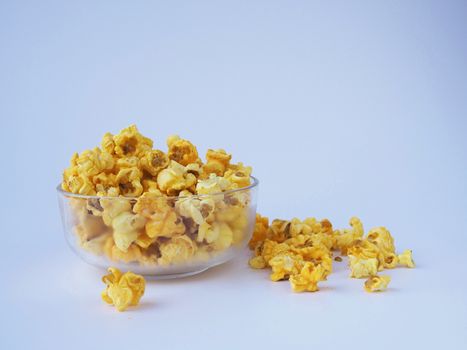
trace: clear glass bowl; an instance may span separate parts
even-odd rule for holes
[[[147,194],[137,198],[131,197],[106,197],[79,195],[63,191],[59,185],[57,189],[60,209],[65,237],[72,250],[86,262],[100,268],[107,268],[111,266],[145,275],[152,275],[161,278],[173,278],[195,274],[230,260],[245,247],[251,236],[255,223],[258,180],[252,176],[250,186],[220,193],[182,197],[166,197],[154,194]]]

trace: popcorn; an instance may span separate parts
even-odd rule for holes
[[[206,156],[207,161],[203,168],[204,173],[208,174],[213,173],[219,176],[223,176],[227,168],[229,167],[232,156],[226,153],[223,149],[216,150],[208,149]]]
[[[360,258],[349,254],[349,266],[351,270],[350,277],[355,278],[364,278],[376,275],[378,271],[378,258]]]
[[[107,226],[111,226],[114,219],[119,215],[124,212],[129,212],[131,209],[131,204],[129,200],[125,199],[99,199],[99,203],[102,208],[102,215],[103,221]]]
[[[194,187],[197,181],[196,177],[191,173],[189,173],[185,167],[179,163],[172,160],[167,168],[160,171],[157,176],[157,183],[160,190],[170,196],[177,195],[180,191]]]
[[[107,132],[103,137],[101,142],[101,146],[102,150],[112,155],[116,154],[115,153],[115,143],[113,137],[114,137],[111,133]]]
[[[345,255],[348,247],[353,241],[362,237],[364,233],[363,226],[360,220],[356,217],[352,217],[349,223],[352,229],[337,230],[334,232],[335,240],[335,244],[334,249],[340,249],[341,253]]]
[[[77,172],[86,176],[91,177],[98,174],[103,171],[112,169],[114,165],[114,159],[110,154],[106,152],[101,152],[100,148],[96,148],[92,150],[88,150],[81,153],[76,160]]]
[[[271,241],[273,240],[266,239],[262,245],[262,246],[258,247],[260,254],[264,259],[267,264],[269,264],[269,262],[272,258],[280,253],[282,253],[287,252],[291,250],[290,246],[284,243],[278,243],[275,241]]]
[[[259,215],[261,214],[256,214],[256,219],[255,228],[251,237],[250,241],[248,243],[248,247],[249,245],[250,249],[254,249],[258,244],[262,242],[266,239],[269,226],[269,219],[266,217]]]
[[[399,265],[406,266],[404,267],[414,268],[415,266],[415,264],[412,258],[412,251],[410,250],[404,250],[403,253],[398,255],[397,258]]]
[[[249,266],[255,269],[263,269],[267,267],[268,265],[263,257],[264,256],[255,256],[249,260]]]
[[[182,139],[177,135],[171,135],[167,140],[167,144],[169,148],[168,154],[168,158],[180,164],[185,166],[191,163],[194,163],[198,161],[198,154],[195,146],[190,142],[186,140]]]
[[[181,263],[189,261],[194,255],[197,249],[196,245],[186,234],[181,236],[174,237],[167,242],[160,245],[160,249],[161,257],[159,260],[160,264],[164,265],[176,263]]]
[[[119,215],[113,219],[112,223],[113,233],[113,237],[116,245],[121,251],[126,252],[131,244],[137,239],[140,234],[140,230],[145,226],[146,220],[144,217],[138,214],[133,214],[128,212],[124,212]]]
[[[310,262],[306,262],[299,273],[291,276],[289,279],[289,281],[294,292],[303,292],[305,291],[314,292],[319,290],[318,286],[318,282],[324,280],[325,272],[324,268],[320,265],[315,265]]]
[[[120,193],[125,196],[130,197],[136,197],[142,194],[143,190],[143,185],[142,187],[141,180],[142,174],[140,170],[134,166],[130,168],[124,168],[119,171],[116,177],[116,181],[120,189]]]
[[[220,193],[228,189],[229,189],[230,183],[229,181],[222,177],[220,177],[214,174],[210,174],[209,178],[205,180],[199,180],[196,186],[196,190],[198,194],[213,194]]]
[[[185,227],[182,220],[178,217],[175,211],[171,208],[167,208],[157,212],[151,216],[147,223],[145,227],[147,235],[152,238],[159,237],[170,237],[185,233]]]
[[[291,237],[290,230],[291,223],[288,221],[277,219],[274,219],[269,227],[267,235],[268,239],[280,243]]]
[[[365,281],[364,286],[365,291],[370,292],[379,292],[387,289],[388,284],[389,284],[391,279],[390,276],[384,275],[375,276],[377,275],[373,276],[372,276]]]
[[[347,255],[352,278],[369,278],[367,282],[369,291],[384,290],[389,282],[389,277],[376,275],[379,271],[400,265],[414,267],[410,249],[399,255],[395,254],[394,240],[389,231],[383,227],[378,227],[371,229],[365,238],[362,222],[354,216],[350,221],[351,229],[334,230],[330,221],[326,219],[320,221],[312,217],[302,220],[294,217],[291,221],[275,219],[270,226],[268,218],[257,214],[254,233],[249,243],[250,249],[254,250],[254,255],[249,261],[250,267],[254,269],[262,269],[270,267],[272,271],[271,280],[276,281],[288,278],[292,288],[295,292],[318,291],[318,282],[325,281],[328,275],[332,273],[332,250],[340,250],[342,255]],[[334,261],[342,261],[342,257],[336,256]]]
[[[169,165],[169,160],[166,154],[159,150],[152,150],[147,152],[141,157],[140,161],[140,165],[142,169],[146,171],[152,176],[157,176],[158,173]]]
[[[176,209],[179,214],[183,217],[192,219],[196,224],[200,225],[204,223],[213,214],[215,207],[214,201],[210,198],[198,198],[188,197],[186,198],[180,198],[176,203]]]
[[[251,183],[251,177],[252,167],[245,167],[242,162],[236,165],[230,164],[225,172],[223,177],[231,183],[231,188],[241,188],[249,186]]]
[[[288,279],[290,275],[295,275],[300,273],[302,267],[304,266],[305,262],[301,256],[288,252],[284,252],[275,256],[269,260],[269,265],[272,269],[272,273],[270,277],[272,281],[278,281],[284,279]]]
[[[101,280],[106,284],[106,288],[102,293],[102,299],[107,303],[116,307],[118,311],[124,311],[130,306],[137,306],[145,290],[145,281],[142,276],[129,272],[122,274],[122,272],[116,268],[111,268],[108,269],[109,274],[104,276]]]
[[[145,137],[140,133],[135,125],[132,125],[124,129],[118,134],[113,137],[113,141],[115,145],[114,151],[118,156],[122,157],[126,157],[135,155],[137,156],[148,151],[152,149],[153,143],[149,138]]]

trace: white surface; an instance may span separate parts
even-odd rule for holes
[[[145,349],[337,348],[348,349],[467,348],[466,250],[467,204],[467,78],[466,3],[461,1],[321,2],[269,1],[224,3],[184,2],[137,5],[133,2],[50,3],[13,1],[0,3],[0,54],[1,180],[3,194],[1,220],[0,349]],[[388,271],[393,278],[388,292],[372,295],[362,291],[362,281],[349,279],[344,263],[336,264],[336,271],[317,293],[293,294],[287,282],[270,283],[266,272],[249,270],[246,255],[231,263],[188,279],[149,283],[140,308],[120,314],[100,300],[102,274],[73,257],[63,238],[54,189],[72,153],[94,146],[105,131],[116,132],[133,121],[162,148],[167,134],[178,133],[198,145],[202,155],[208,147],[223,147],[234,154],[234,159],[253,165],[255,175],[260,179],[259,212],[272,217],[328,217],[336,227],[344,227],[352,215],[360,216],[366,228],[383,225],[392,230],[398,249],[413,248],[417,268]]]

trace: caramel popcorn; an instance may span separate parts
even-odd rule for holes
[[[145,281],[142,276],[129,272],[123,273],[116,268],[111,268],[108,269],[109,274],[104,276],[101,280],[106,284],[106,288],[102,293],[102,299],[107,303],[116,307],[118,311],[124,311],[130,306],[137,306],[145,290]]]
[[[384,290],[389,282],[389,277],[377,275],[379,271],[399,265],[410,267],[414,267],[410,249],[401,254],[395,255],[394,239],[385,227],[378,227],[371,229],[365,238],[362,222],[354,216],[350,220],[351,229],[335,230],[328,219],[318,220],[312,217],[301,220],[295,217],[291,221],[276,219],[269,225],[269,219],[257,213],[255,228],[249,243],[250,249],[254,251],[254,255],[249,261],[250,267],[254,269],[262,269],[270,267],[272,271],[270,278],[274,281],[288,279],[294,292],[317,291],[319,282],[325,281],[332,272],[332,251],[339,250],[343,256],[347,255],[352,278],[369,278],[365,284],[365,288],[369,291]],[[342,257],[336,256],[334,261],[342,261]]]
[[[365,280],[364,287],[365,291],[370,292],[379,292],[387,289],[388,284],[389,284],[391,279],[390,276],[384,275],[377,275],[369,277],[366,281]]]
[[[152,140],[142,135],[134,124],[115,134],[105,133],[99,147],[74,154],[67,169],[63,173],[62,189],[67,192],[93,197],[81,198],[65,195],[71,215],[70,221],[79,245],[92,254],[103,255],[109,260],[159,266],[185,264],[195,261],[202,261],[246,244],[252,219],[251,200],[250,191],[230,191],[249,186],[251,182],[251,168],[241,163],[231,163],[232,156],[222,149],[209,149],[204,163],[199,157],[197,148],[189,141],[176,136],[170,136],[167,140],[168,151],[153,148]]]

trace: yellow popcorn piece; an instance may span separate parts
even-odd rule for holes
[[[142,173],[137,167],[132,167],[128,168],[122,168],[118,173],[116,177],[116,181],[120,189],[120,193],[124,196],[131,197],[136,197],[140,196],[143,192],[143,187],[141,183]]]
[[[378,258],[363,258],[357,257],[353,255],[349,255],[349,266],[351,270],[350,277],[355,278],[364,278],[376,275],[378,271]]]
[[[272,269],[272,273],[269,278],[273,281],[277,281],[289,278],[291,275],[295,275],[300,273],[302,267],[304,266],[305,262],[301,256],[288,252],[284,252],[275,256],[269,260],[269,265]]]
[[[170,237],[182,234],[185,232],[185,227],[182,220],[177,215],[173,207],[169,205],[168,201],[165,197],[161,197],[155,193],[147,192],[138,198],[133,208],[133,212],[140,214],[147,219],[145,227],[145,233],[149,238],[164,237]]]
[[[137,239],[141,232],[140,231],[144,226],[147,220],[142,216],[138,214],[133,214],[129,212],[124,212],[119,215],[113,219],[112,223],[113,231],[113,237],[116,245],[121,251],[126,252],[129,246]]]
[[[169,148],[168,153],[168,158],[180,164],[185,166],[191,163],[196,163],[198,160],[198,153],[196,148],[190,141],[182,139],[177,135],[171,135],[167,140],[167,144]]]
[[[114,137],[111,133],[107,132],[103,137],[101,142],[101,146],[102,150],[113,156],[114,154],[115,156],[115,145],[113,137]]]
[[[145,256],[139,246],[135,244],[131,244],[126,251],[121,251],[116,245],[111,234],[106,240],[103,245],[102,250],[105,256],[107,256],[110,260],[115,261],[121,261],[126,263],[133,262],[147,263],[156,260],[151,256]]]
[[[306,262],[298,274],[292,275],[289,279],[293,292],[306,292],[304,291],[314,292],[319,290],[318,286],[318,282],[324,280],[325,276],[325,270],[322,265],[315,265],[310,262]]]
[[[330,251],[324,246],[310,246],[312,247],[292,248],[291,249],[292,252],[302,257],[302,259],[306,261],[311,262],[316,265],[320,265],[323,270],[323,280],[332,272],[332,255]]]
[[[157,183],[160,190],[170,196],[178,195],[180,191],[188,189],[193,188],[197,181],[196,175],[188,172],[186,167],[183,166],[183,165],[172,160],[167,168],[160,171],[157,176]]]
[[[88,177],[91,177],[98,174],[103,171],[112,169],[114,165],[114,160],[112,156],[106,152],[102,152],[99,148],[95,148],[92,150],[87,150],[81,153],[76,160],[77,172]]]
[[[226,249],[233,244],[233,232],[229,225],[223,222],[220,223],[214,223],[213,225],[218,227],[217,232],[219,233],[218,234],[217,238],[213,241],[212,245],[215,250],[221,251]]]
[[[229,225],[223,222],[214,222],[212,225],[204,221],[200,226],[199,224],[198,234],[196,240],[198,242],[202,242],[204,241],[212,246],[216,250],[223,250],[227,248],[232,244],[233,240],[233,232]]]
[[[146,192],[138,198],[136,202],[133,207],[133,212],[141,215],[149,219],[153,216],[158,214],[162,212],[170,211],[172,209],[165,197],[161,196],[157,193],[151,192]]]
[[[117,182],[117,177],[115,174],[104,172],[102,172],[92,178],[92,182],[95,186],[97,196],[105,196],[114,197],[120,195],[120,189]]]
[[[95,187],[91,180],[87,177],[83,175],[79,174],[68,175],[64,174],[64,177],[62,185],[63,190],[82,195],[96,195]]]
[[[355,240],[363,237],[364,232],[363,225],[360,220],[356,217],[352,217],[349,223],[352,229],[336,230],[334,234],[335,236],[335,248],[340,250],[342,254],[346,255],[348,246]]]
[[[261,216],[260,214],[256,214],[256,218],[254,231],[250,240],[248,244],[249,248],[253,250],[257,245],[262,243],[266,239],[269,226],[269,219],[266,217]]]
[[[210,174],[209,178],[203,180],[199,180],[197,186],[196,184],[196,189],[197,193],[202,195],[205,194],[210,194],[221,193],[229,188],[230,182],[224,178],[218,176],[214,174]]]
[[[268,264],[271,259],[275,256],[281,253],[290,251],[291,247],[288,245],[284,243],[278,243],[274,241],[267,239],[266,239],[262,245],[257,247],[256,249],[257,251],[257,255],[261,255]]]
[[[367,235],[367,240],[372,243],[376,245],[379,249],[381,251],[386,255],[395,252],[394,240],[389,231],[384,227],[377,227],[370,230]]]
[[[377,258],[379,254],[379,250],[377,246],[369,241],[365,239],[357,239],[350,244],[347,249],[347,253],[349,256],[353,256],[364,259],[369,258]]]
[[[390,269],[394,268],[398,265],[399,261],[398,257],[396,254],[392,253],[389,253],[384,256],[383,257],[384,260],[381,262],[380,260],[380,265],[379,270],[381,270],[381,264],[384,269]]]
[[[219,176],[223,176],[227,168],[229,167],[232,156],[226,153],[223,149],[216,150],[208,149],[206,156],[206,163],[203,167],[203,171],[205,174],[209,174],[213,173]]]
[[[400,254],[397,256],[398,264],[406,267],[413,268],[415,267],[415,264],[412,257],[412,251],[408,249],[409,250],[404,250],[402,254]]]
[[[149,138],[145,137],[140,133],[135,125],[132,125],[120,131],[121,132],[113,137],[114,147],[114,151],[118,156],[122,157],[137,156],[148,151],[152,150],[153,142]]]
[[[115,306],[118,311],[124,311],[130,306],[137,306],[145,291],[145,281],[144,277],[130,272],[123,273],[116,268],[110,267],[108,270],[109,274],[104,276],[101,280],[106,284],[106,288],[102,293],[102,299],[107,303]]]
[[[251,184],[251,180],[250,175],[251,177],[252,168],[243,165],[243,163],[239,163],[235,165],[234,164],[230,164],[224,174],[224,178],[233,185],[229,186],[232,188],[241,188],[249,186]]]
[[[157,183],[157,181],[155,180],[144,178],[143,179],[141,182],[143,187],[143,194],[147,192],[149,192],[157,194],[157,195],[162,197],[164,195],[163,194],[159,189]]]
[[[99,203],[102,208],[102,215],[103,221],[107,226],[111,226],[114,219],[122,213],[131,211],[131,204],[129,200],[125,199],[99,199]]]
[[[169,159],[167,155],[163,152],[159,150],[152,150],[147,152],[140,158],[139,163],[141,168],[152,176],[157,176],[158,173],[169,165]]]
[[[274,219],[276,220],[273,220],[268,229],[267,237],[268,239],[276,242],[281,243],[288,239],[289,238],[291,238],[290,231],[291,222],[289,221],[278,219]]]
[[[161,258],[157,261],[162,265],[167,265],[177,263],[181,263],[189,261],[193,257],[196,252],[197,248],[196,244],[186,235],[174,237],[165,243],[161,243],[160,248]]]
[[[255,256],[249,260],[249,266],[255,269],[263,269],[267,267],[268,265],[262,256]]]
[[[365,291],[370,292],[378,292],[386,290],[388,285],[389,284],[391,280],[390,276],[384,275],[377,275],[369,277],[366,281],[365,280],[364,287]]]
[[[196,224],[200,225],[204,223],[213,213],[215,208],[215,202],[210,198],[204,198],[188,197],[186,198],[180,198],[176,203],[175,207],[178,213],[183,217],[192,219]]]

